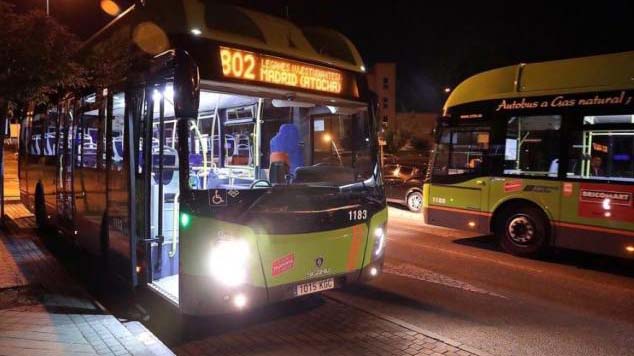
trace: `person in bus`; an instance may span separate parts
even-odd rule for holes
[[[605,176],[604,171],[602,167],[602,158],[599,156],[593,156],[591,159],[590,167],[591,169],[591,173],[590,171],[591,176]]]

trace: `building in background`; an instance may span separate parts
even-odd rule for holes
[[[378,116],[383,125],[379,136],[383,157],[383,153],[390,153],[392,158],[405,164],[420,165],[427,161],[431,149],[433,145],[433,133],[437,120],[438,114],[426,112],[397,112],[397,95],[396,91],[397,83],[396,63],[378,63],[367,73],[369,88],[377,94],[378,102]]]
[[[398,125],[396,118],[396,63],[376,63],[373,68],[369,71],[367,76],[370,89],[376,93],[378,98],[378,115],[382,123],[383,129],[385,130],[389,129],[396,130]]]
[[[401,137],[405,138],[403,145],[400,150],[408,150],[420,152],[423,158],[427,159],[433,146],[434,138],[434,131],[439,114],[435,113],[407,112],[400,112],[396,114],[396,120],[398,127],[398,131]]]

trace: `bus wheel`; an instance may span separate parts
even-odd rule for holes
[[[503,250],[517,256],[526,257],[537,257],[543,252],[547,244],[548,237],[547,220],[543,213],[539,209],[532,207],[524,207],[519,209],[503,213],[498,220],[495,231],[497,237]]]
[[[35,190],[35,194],[34,198],[35,202],[35,220],[37,228],[41,231],[45,231],[48,225],[44,195],[43,189],[41,184],[37,184]]]
[[[411,193],[407,196],[407,206],[410,211],[415,212],[420,212],[422,207],[423,201],[423,197],[421,193],[416,191]]]

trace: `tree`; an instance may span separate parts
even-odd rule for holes
[[[24,14],[17,14],[9,4],[0,1],[0,98],[24,109],[29,101],[37,104],[47,102],[57,95],[84,87],[88,84],[85,78],[83,66],[74,60],[80,42],[77,37],[56,21],[41,11],[34,11]]]
[[[413,136],[411,140],[411,143],[414,149],[422,153],[428,154],[432,147],[432,142],[427,138],[417,136]]]
[[[410,132],[408,131],[390,128],[386,130],[384,135],[386,142],[386,148],[388,152],[395,153],[401,149],[411,140],[412,136]]]

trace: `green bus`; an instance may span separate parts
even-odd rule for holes
[[[553,246],[627,258],[634,258],[634,71],[634,52],[620,53],[519,65],[490,70],[467,79],[457,86],[448,99],[437,127],[437,142],[424,189],[424,216],[427,223],[483,233],[494,233],[505,251],[522,256],[535,256],[549,246]]]
[[[139,1],[85,43],[82,53],[97,61],[108,58],[124,71],[116,83],[64,96],[58,103],[35,106],[22,124],[19,175],[22,201],[35,213],[37,224],[43,228],[54,228],[97,261],[105,275],[134,287],[147,287],[188,315],[209,315],[233,312],[371,279],[381,272],[386,240],[387,209],[378,159],[377,123],[361,57],[351,41],[336,31],[320,28],[300,28],[288,21],[243,8],[200,0],[162,1]],[[132,64],[121,63],[126,57]]]

